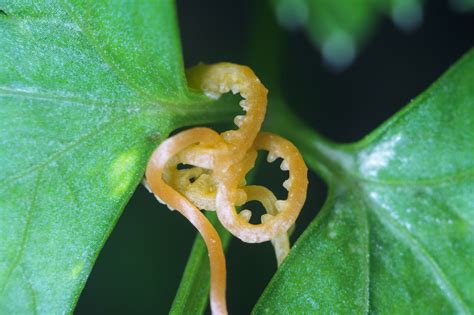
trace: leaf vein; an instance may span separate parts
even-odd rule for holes
[[[63,5],[65,9],[69,14],[74,22],[75,22],[82,31],[85,36],[93,48],[101,58],[110,68],[131,90],[135,91],[144,96],[150,100],[152,99],[150,95],[144,90],[137,85],[133,83],[127,75],[123,73],[118,65],[114,62],[113,57],[109,58],[109,56],[105,52],[100,49],[89,28],[83,23],[81,23],[81,19],[76,13],[74,9],[72,4],[67,0],[62,0]]]
[[[113,125],[127,119],[131,118],[131,114],[130,116],[123,117],[117,120],[111,120],[99,125],[92,131],[72,142],[66,146],[62,149],[52,154],[47,158],[43,161],[37,164],[31,166],[27,168],[18,174],[7,177],[1,180],[0,183],[1,186],[5,187],[9,184],[36,170],[40,170],[47,165],[67,152],[73,149],[78,146],[85,141],[94,137],[103,132],[107,131]]]
[[[22,275],[22,277],[24,281],[27,285],[31,293],[33,308],[34,314],[38,314],[38,309],[37,302],[36,293],[29,279],[26,275],[23,268],[20,265],[19,268],[20,272]]]
[[[109,108],[113,108],[116,106],[127,106],[128,104],[113,103],[113,104],[108,103],[101,100],[95,100],[93,101],[70,96],[59,96],[57,95],[38,92],[31,91],[27,91],[19,89],[11,88],[7,86],[0,86],[0,96],[7,97],[12,97],[16,96],[29,99],[36,100],[43,100],[48,101],[62,105],[66,102],[77,104],[77,105],[92,106],[100,105]]]
[[[442,177],[438,177],[426,179],[414,180],[397,180],[391,181],[381,180],[377,180],[365,177],[361,177],[354,174],[352,174],[353,177],[362,182],[380,185],[389,186],[410,186],[414,187],[419,186],[433,186],[445,184],[452,181],[458,180],[462,180],[474,178],[474,169],[470,169],[464,171],[457,174],[452,174]]]
[[[6,288],[8,283],[10,280],[14,270],[18,267],[24,252],[24,249],[26,244],[31,223],[33,210],[36,203],[40,179],[42,174],[39,170],[36,176],[36,180],[33,187],[33,191],[30,205],[28,209],[25,226],[19,246],[18,252],[6,274],[6,276],[1,289],[0,294],[3,294]]]

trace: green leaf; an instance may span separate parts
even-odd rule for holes
[[[271,0],[277,17],[281,24],[291,29],[298,27],[304,27],[315,45],[321,48],[324,59],[331,65],[337,68],[342,68],[348,65],[353,61],[358,49],[367,39],[371,34],[381,14],[386,14],[390,15],[395,24],[405,30],[411,30],[420,24],[422,19],[422,0],[384,0],[380,1],[368,0],[346,0],[342,1],[322,0]]]
[[[173,0],[118,3],[113,1],[66,1],[0,1],[0,184],[0,313],[37,313],[54,314],[71,312],[96,258],[121,212],[141,178],[150,153],[173,129],[183,125],[223,120],[229,116],[229,107],[211,103],[208,99],[190,92],[186,85]]]
[[[254,314],[321,313],[384,313],[393,314],[446,313],[468,314],[474,312],[474,276],[472,269],[474,248],[474,50],[471,50],[430,88],[399,113],[360,142],[352,145],[338,145],[327,142],[311,131],[295,127],[298,122],[284,111],[271,120],[271,127],[285,134],[299,146],[311,168],[321,174],[330,184],[330,192],[324,208],[293,248],[289,256],[264,292],[254,310]]]

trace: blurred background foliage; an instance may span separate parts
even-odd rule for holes
[[[381,18],[385,16],[390,18],[395,26],[401,30],[407,32],[413,31],[420,26],[423,21],[423,6],[425,1],[421,0],[347,0],[343,1],[321,0],[274,0],[272,1],[279,23],[291,30],[301,28],[305,29],[314,45],[320,48],[324,60],[332,69],[341,70],[349,66],[354,60],[360,49],[373,34]],[[468,12],[474,8],[474,0],[450,0],[449,5],[455,10],[461,12]]]
[[[207,62],[228,61],[252,65],[264,83],[281,79],[281,91],[291,108],[307,123],[326,136],[338,142],[350,142],[358,140],[392,115],[425,89],[465,52],[472,47],[474,40],[474,0],[429,1],[411,0],[272,0],[267,8],[263,1],[219,1],[215,0],[181,1],[177,3],[185,64],[190,67],[200,61]],[[129,203],[99,257],[76,308],[76,314],[132,314],[167,313],[172,303],[195,236],[195,231],[181,216],[161,206],[140,186]],[[234,314],[248,314],[277,268],[270,243],[249,245],[233,238],[227,255],[228,269],[228,298],[230,311]],[[292,239],[298,237],[323,204],[326,192],[326,185],[314,174],[310,174],[309,196]],[[256,182],[280,189],[279,171],[264,163],[256,175]],[[278,61],[279,68],[269,72],[253,63],[253,53]],[[276,39],[280,42],[281,49],[276,49],[266,43]],[[259,46],[258,51],[248,49]]]

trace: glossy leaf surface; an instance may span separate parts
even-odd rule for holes
[[[287,127],[281,128],[281,120],[275,119],[271,126],[284,133],[298,144],[311,167],[325,177],[330,186],[330,194],[322,211],[297,242],[290,255],[267,288],[254,310],[255,314],[311,313],[315,311],[319,313],[447,313],[470,314],[474,309],[474,277],[472,271],[474,249],[474,50],[467,54],[432,86],[403,110],[359,143],[352,145],[335,145],[323,140],[309,130],[293,129],[287,114],[283,116]]]
[[[208,99],[187,91],[173,1],[148,1],[120,3],[113,1],[48,1],[42,2],[0,1],[0,144],[0,313],[33,313],[54,314],[71,312],[96,258],[122,210],[141,178],[149,155],[154,148],[170,131],[186,122],[199,123],[224,119],[229,108],[210,103]]]

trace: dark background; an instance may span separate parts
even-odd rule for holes
[[[279,30],[274,24],[270,28],[271,32],[281,32],[281,51],[267,51],[269,55],[284,54],[279,71],[283,74],[281,94],[304,121],[328,138],[340,142],[351,142],[360,139],[399,110],[436,80],[442,73],[474,44],[474,14],[458,14],[449,8],[448,1],[425,1],[423,25],[409,33],[396,28],[388,18],[382,18],[377,28],[352,65],[344,71],[334,72],[322,63],[320,53],[307,38],[303,31],[288,32]],[[80,299],[76,310],[76,314],[162,314],[168,312],[179,284],[195,234],[193,227],[178,214],[162,207],[140,186],[132,198],[100,255]],[[207,62],[227,61],[248,64],[248,44],[252,35],[252,25],[271,22],[273,16],[267,11],[261,11],[257,16],[254,3],[263,0],[233,1],[210,0],[190,1],[178,1],[178,11],[185,63],[190,66],[200,61]],[[248,314],[276,269],[271,244],[245,244],[233,238],[227,255],[228,269],[228,303],[231,314]],[[326,187],[320,179],[311,173],[308,200],[297,225],[295,239],[314,217],[324,201]],[[268,168],[259,170],[259,174],[276,173],[276,169]],[[257,182],[265,183],[264,177],[257,174]],[[268,39],[263,36],[257,40],[264,41]]]

